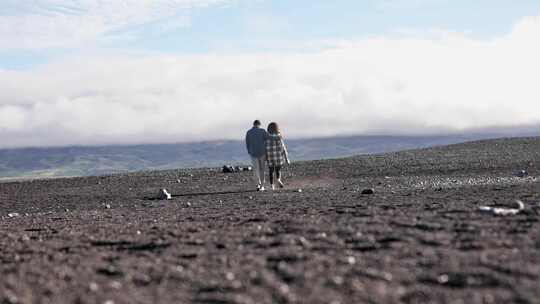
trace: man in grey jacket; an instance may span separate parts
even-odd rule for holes
[[[247,150],[251,158],[254,174],[255,181],[257,184],[257,191],[264,191],[265,173],[266,148],[265,144],[268,134],[266,130],[262,128],[260,128],[261,124],[259,120],[255,120],[253,123],[253,127],[247,132],[246,137],[246,144]]]

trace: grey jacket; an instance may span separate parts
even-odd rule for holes
[[[246,147],[248,152],[251,157],[260,157],[266,155],[266,146],[265,144],[266,140],[269,136],[266,130],[258,127],[252,127],[246,134]]]

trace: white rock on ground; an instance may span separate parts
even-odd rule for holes
[[[517,214],[525,208],[525,206],[523,202],[519,200],[515,201],[517,208],[498,208],[494,207],[484,206],[479,207],[480,211],[493,213],[495,215],[499,215],[503,216],[510,215],[515,215]]]
[[[164,188],[160,190],[158,194],[158,198],[161,200],[170,200],[172,197],[170,193]]]

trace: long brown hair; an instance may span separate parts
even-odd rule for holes
[[[280,133],[279,127],[277,123],[276,122],[272,122],[268,125],[267,129],[268,133],[273,134],[279,135]]]

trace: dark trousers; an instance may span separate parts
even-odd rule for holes
[[[281,174],[280,169],[281,171],[281,166],[270,166],[269,169],[269,176],[270,184],[274,184],[274,171],[275,173],[276,179],[281,179]]]

